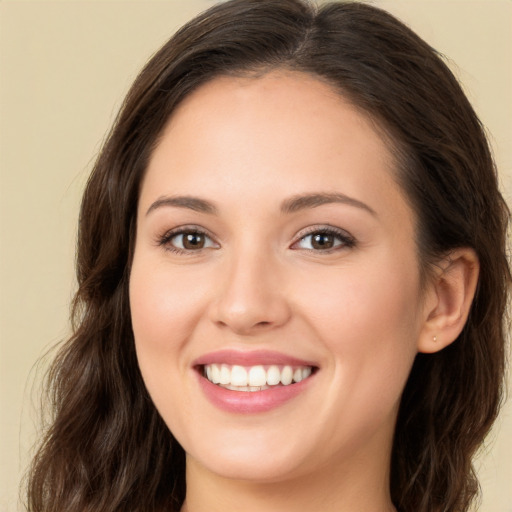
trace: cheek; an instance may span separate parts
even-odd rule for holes
[[[381,405],[386,407],[399,398],[417,351],[416,346],[421,327],[420,316],[420,294],[417,267],[410,262],[401,262],[391,256],[378,266],[363,265],[344,268],[311,282],[303,297],[302,310],[307,311],[311,327],[316,331],[316,337],[323,342],[331,356],[334,388],[350,386],[354,393],[352,397],[355,402],[373,403],[377,408]]]
[[[144,261],[135,259],[130,278],[130,302],[132,321],[136,341],[141,348],[146,346],[166,352],[177,350],[176,341],[185,339],[188,333],[202,312],[202,304],[204,296],[204,290],[194,285],[195,280],[188,275],[188,279],[180,278],[180,272],[171,273],[163,265],[153,264],[148,266]]]
[[[360,339],[364,337],[366,343],[377,345],[377,341],[392,338],[398,333],[414,330],[417,323],[419,307],[419,290],[417,272],[415,268],[409,270],[393,265],[367,266],[363,264],[339,269],[329,269],[322,275],[317,275],[315,279],[311,279],[298,297],[302,298],[302,307],[322,330],[326,332],[329,338],[333,335],[335,339],[340,339],[339,332],[347,341],[346,346],[354,345],[348,340],[354,337]]]
[[[187,418],[190,413],[184,398],[190,391],[189,366],[190,356],[187,342],[202,310],[203,290],[190,285],[191,279],[180,278],[181,273],[171,273],[166,265],[154,261],[142,254],[134,258],[130,280],[130,305],[135,344],[139,367],[145,384],[154,404],[162,417],[172,431],[182,431],[189,420]],[[181,411],[178,416],[175,411]]]
[[[193,280],[180,279],[180,272],[171,273],[165,264],[145,260],[143,255],[134,258],[130,280],[130,306],[137,358],[145,384],[156,406],[166,421],[174,416],[171,412],[176,407],[180,407],[180,395],[173,392],[188,385],[187,374],[190,370],[189,366],[190,356],[187,341],[202,312],[202,299],[204,291],[192,285]]]

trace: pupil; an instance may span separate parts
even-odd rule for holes
[[[204,237],[202,234],[198,233],[189,233],[184,236],[183,244],[186,249],[195,249],[202,248],[204,245]]]
[[[334,243],[333,236],[329,234],[317,234],[313,236],[312,242],[312,246],[316,249],[327,249],[332,248]]]

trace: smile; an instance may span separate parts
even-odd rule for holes
[[[310,366],[272,365],[268,366],[260,365],[250,366],[222,364],[206,364],[203,368],[203,376],[212,383],[229,390],[235,391],[252,392],[263,391],[278,386],[288,386],[306,379],[312,374],[313,368]]]
[[[274,351],[262,350],[245,351],[225,349],[205,354],[193,361],[191,366],[198,380],[199,389],[211,404],[222,411],[232,414],[250,414],[263,413],[280,407],[300,396],[307,397],[311,395],[307,392],[314,384],[320,369],[316,361],[306,360]]]

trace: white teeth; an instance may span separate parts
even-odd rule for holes
[[[280,383],[281,377],[281,373],[278,367],[276,366],[270,366],[268,370],[267,371],[267,384],[270,385],[276,385]]]
[[[221,386],[226,389],[236,391],[248,392],[259,391],[267,389],[269,389],[269,386],[239,386],[228,385],[224,386]]]
[[[223,364],[220,369],[220,379],[219,383],[225,385],[230,384],[231,380],[231,370],[228,366]]]
[[[220,373],[221,373],[218,365],[212,365],[211,372],[211,380],[213,383],[218,384],[220,381]]]
[[[289,366],[285,366],[282,371],[281,374],[281,383],[286,386],[287,385],[291,384],[293,380],[293,371],[291,367]]]
[[[247,386],[248,382],[248,377],[247,372],[245,368],[241,366],[236,365],[231,368],[231,385],[238,386]]]
[[[271,386],[281,385],[286,386],[291,384],[300,382],[310,376],[312,372],[312,367],[307,366],[293,367],[289,365],[281,367],[276,365],[272,365],[266,368],[262,365],[258,365],[250,367],[244,367],[239,365],[217,364],[204,365],[204,376],[213,383],[228,389],[239,391],[258,391],[267,389]]]
[[[265,370],[262,366],[255,366],[250,368],[249,375],[249,386],[264,386],[267,382],[267,376]]]

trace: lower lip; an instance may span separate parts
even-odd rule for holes
[[[276,408],[284,404],[298,395],[304,392],[313,376],[308,377],[300,382],[285,386],[276,386],[266,390],[250,392],[229,390],[212,383],[202,375],[198,374],[200,385],[204,393],[211,403],[220,409],[231,413],[248,414],[266,412]]]

